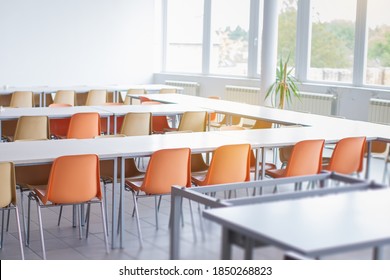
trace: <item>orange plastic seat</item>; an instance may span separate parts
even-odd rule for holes
[[[89,154],[79,155],[63,156],[56,159],[53,163],[48,183],[45,189],[38,187],[33,190],[30,194],[30,201],[35,200],[37,204],[38,214],[38,219],[41,239],[43,259],[46,259],[45,245],[43,231],[41,208],[69,205],[77,205],[79,212],[79,229],[80,239],[82,238],[81,215],[81,204],[88,204],[88,212],[90,211],[89,208],[92,203],[99,203],[100,205],[106,251],[109,252],[105,217],[100,184],[99,159],[97,155]],[[87,238],[88,232],[89,221],[87,227]]]
[[[155,208],[156,228],[158,228],[157,203],[157,196],[166,195],[171,194],[171,187],[174,185],[189,187],[191,186],[190,162],[191,152],[189,148],[179,148],[177,149],[170,149],[158,150],[152,154],[143,180],[126,180],[125,189],[132,192],[138,229],[140,243],[142,246],[142,236],[140,226],[137,202],[138,198],[154,196],[155,198]],[[141,196],[140,192],[145,193]]]
[[[192,181],[195,185],[200,186],[219,184],[243,182],[250,181],[250,156],[251,146],[248,144],[237,144],[235,145],[226,145],[219,147],[214,151],[209,168],[206,175],[198,176],[192,176]]]
[[[70,120],[69,127],[67,133],[67,138],[84,139],[93,138],[100,135],[101,133],[100,114],[93,112],[88,113],[77,113],[73,115]]]
[[[366,137],[349,137],[348,138],[344,138],[338,141],[333,152],[328,165],[324,166],[322,169],[343,174],[358,174],[362,171],[363,167],[363,162],[365,147]]]
[[[70,118],[63,118],[59,119],[50,119],[50,133],[51,133],[50,137],[54,139],[61,138],[65,138],[67,134],[68,128],[69,128]],[[53,103],[48,106],[52,108],[57,108],[72,107],[72,105],[67,103]]]
[[[322,168],[322,155],[324,144],[324,140],[305,140],[299,142],[295,144],[292,150],[291,155],[288,161],[287,165],[285,169],[271,169],[265,171],[266,175],[274,178],[278,178],[296,176],[301,176],[318,174]]]
[[[13,210],[15,211],[16,221],[17,228],[20,248],[21,258],[24,259],[24,254],[20,222],[19,214],[17,206],[16,192],[15,175],[14,164],[10,162],[1,162],[0,165],[0,209],[2,213],[3,217],[3,221],[1,227],[1,244],[0,248],[3,248],[3,240],[4,215],[4,211],[8,211]]]

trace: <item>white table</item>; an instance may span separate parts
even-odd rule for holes
[[[155,105],[117,105],[109,106],[111,105],[103,106],[92,106],[100,111],[106,111],[111,113],[114,117],[114,134],[116,134],[117,124],[117,118],[125,115],[128,113],[150,113],[154,116],[175,116],[184,114],[186,112],[194,112],[205,111],[208,113],[214,112],[211,110],[193,106],[176,104],[162,104],[157,106]],[[175,118],[173,118],[173,125],[175,128]]]
[[[5,107],[0,113],[0,134],[1,132],[1,122],[5,120],[17,120],[21,116],[48,116],[49,119],[53,119],[70,118],[74,114],[78,113],[93,112],[97,112],[102,117],[107,119],[107,131],[109,131],[110,125],[110,117],[113,114],[106,110],[101,110],[97,108],[90,106],[75,106],[73,107],[44,107],[22,108],[15,108]]]
[[[264,203],[205,210],[203,216],[223,226],[222,248],[222,259],[230,259],[232,241],[238,236],[244,236],[249,238],[249,243],[256,241],[262,244],[275,246],[283,250],[291,250],[309,257],[316,258],[327,255],[365,248],[375,247],[373,259],[381,258],[381,253],[378,247],[390,243],[390,224],[389,220],[390,206],[390,188],[373,190],[358,191],[315,197],[309,197],[292,200],[284,200]],[[254,215],[254,213],[264,213],[261,215]]]

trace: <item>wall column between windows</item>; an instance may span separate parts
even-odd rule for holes
[[[268,89],[275,79],[276,73],[277,58],[278,40],[278,11],[279,1],[271,0],[264,0],[264,8],[263,25],[262,40],[261,63],[261,84],[260,88],[261,92],[259,104],[271,105],[271,99],[264,100],[264,98]]]

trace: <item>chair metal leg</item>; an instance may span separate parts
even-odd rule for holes
[[[60,206],[60,212],[59,213],[57,226],[60,226],[61,218],[62,216],[63,206]]]
[[[86,238],[88,238],[89,233],[90,217],[90,211],[91,205],[92,204],[88,203],[86,217],[86,226],[87,224],[86,231]]]
[[[22,224],[24,234],[25,238],[25,246],[28,246],[28,242],[29,240],[28,236],[28,232],[26,224],[25,214],[24,207],[23,196],[23,192],[21,188],[20,189],[20,202],[21,203],[17,204],[21,206]],[[28,201],[30,200],[29,198]]]
[[[80,240],[83,239],[82,234],[82,217],[81,204],[77,204],[79,205],[76,205],[76,212],[78,217],[79,229],[79,238]]]
[[[8,209],[7,217],[7,221],[6,232],[10,231],[9,230],[10,216],[10,209]]]
[[[25,259],[24,254],[23,242],[22,237],[20,223],[20,219],[18,209],[19,208],[15,207],[15,213],[17,225],[19,241],[21,254],[22,260],[24,260]]]
[[[106,252],[109,253],[108,235],[107,224],[107,222],[105,218],[105,210],[102,202],[100,202],[101,209],[101,213],[103,226],[104,237],[106,249]],[[90,203],[89,206],[90,208]]]
[[[38,201],[36,201],[37,203],[37,207],[38,217],[40,233],[41,240],[42,254],[44,260],[46,260],[46,256],[45,247],[43,231],[42,218],[40,206]]]
[[[154,197],[155,203],[155,219],[156,225],[156,229],[157,231],[159,226],[158,223],[158,207],[157,196]]]
[[[3,248],[3,244],[4,232],[4,221],[5,209],[2,209],[2,216],[1,231],[1,237],[0,244],[0,248]]]
[[[134,192],[132,192],[133,196],[133,200],[134,204],[136,218],[137,222],[137,226],[138,234],[139,238],[140,246],[143,247],[143,243],[141,230],[140,226],[139,215],[138,211],[137,200],[136,196]]]
[[[105,218],[107,227],[107,233],[108,231],[108,210],[107,206],[108,208],[107,201],[107,189],[106,184],[107,183],[103,182],[104,198],[103,196],[105,211],[105,216],[106,214]]]
[[[28,201],[28,210],[27,221],[26,232],[26,236],[25,245],[27,246],[29,245],[30,231],[30,227],[31,211],[31,200],[35,198],[31,197],[31,194],[29,194]]]

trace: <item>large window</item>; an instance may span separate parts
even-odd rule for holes
[[[390,10],[390,0],[376,0],[374,1],[368,1],[368,9],[367,19],[368,33],[367,52],[366,83],[374,85],[390,85],[390,18],[387,12],[384,12]]]
[[[353,69],[355,33],[356,0],[329,0],[325,1],[321,0],[311,0],[311,10],[312,29],[311,46],[310,68],[308,72],[308,80],[320,80],[327,81],[351,83],[353,75],[352,69]]]
[[[249,26],[250,0],[212,0],[211,19],[211,44],[210,67],[210,73],[217,74],[246,76],[248,68],[248,38]]]
[[[203,0],[169,0],[167,7],[167,16],[166,20],[167,24],[166,49],[166,60],[165,67],[166,71],[179,72],[201,73],[202,67],[203,15]]]
[[[297,4],[298,0],[280,0],[279,6],[278,33],[278,62],[281,58],[285,61],[289,57],[289,65],[293,67],[295,64],[296,35],[297,21]]]

